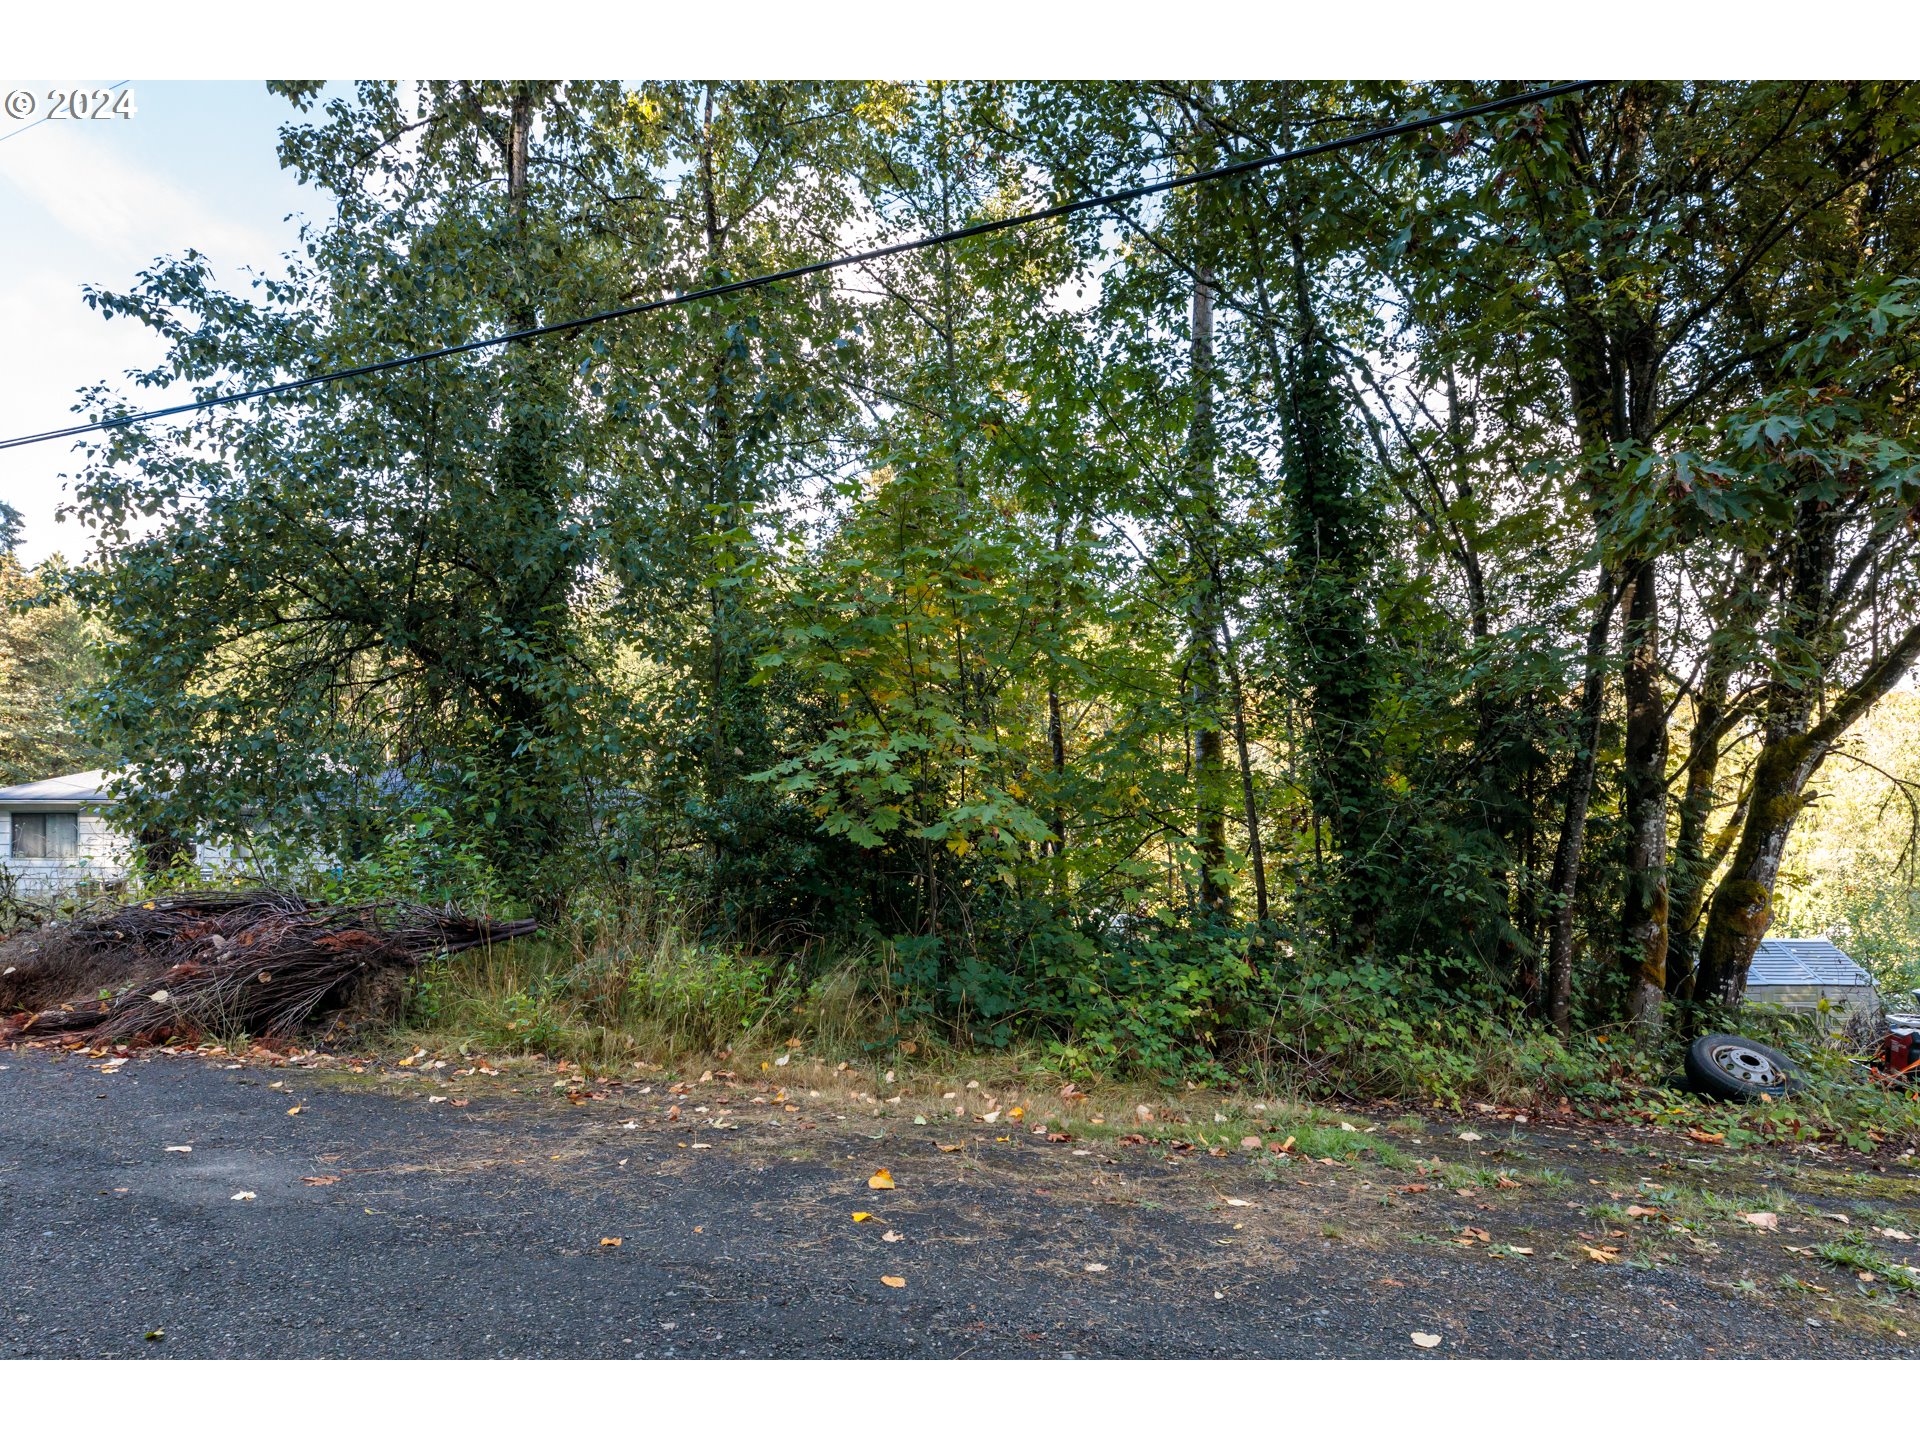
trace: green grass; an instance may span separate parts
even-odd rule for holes
[[[1886,1286],[1904,1293],[1920,1292],[1920,1280],[1910,1268],[1895,1261],[1872,1243],[1864,1232],[1852,1230],[1835,1239],[1810,1247],[1814,1256],[1829,1265],[1855,1276],[1869,1274]]]

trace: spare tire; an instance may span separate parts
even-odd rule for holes
[[[1686,1074],[1694,1089],[1710,1097],[1732,1101],[1748,1101],[1762,1095],[1781,1096],[1801,1089],[1801,1081],[1793,1062],[1779,1050],[1748,1038],[1726,1034],[1708,1034],[1693,1041],[1688,1050],[1685,1063]]]

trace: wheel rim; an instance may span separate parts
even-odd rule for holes
[[[1729,1044],[1714,1047],[1711,1053],[1715,1065],[1730,1076],[1751,1084],[1769,1086],[1782,1083],[1783,1077],[1778,1067],[1766,1056],[1748,1046],[1739,1044]]]

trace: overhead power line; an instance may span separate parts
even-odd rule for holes
[[[273,397],[301,389],[348,380],[503,345],[576,331],[593,325],[799,279],[915,251],[1263,170],[1275,165],[1355,147],[1587,90],[1607,81],[1566,82],[1467,107],[1402,122],[1140,186],[1092,196],[863,251],[566,320],[493,335],[455,345],[174,406],[2,440],[0,450],[78,436],[232,404]]]

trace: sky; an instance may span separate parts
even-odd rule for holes
[[[100,380],[121,384],[126,370],[157,361],[163,347],[132,320],[105,321],[83,303],[82,286],[127,289],[151,260],[193,247],[209,258],[219,284],[243,287],[247,270],[275,271],[277,257],[296,243],[299,214],[317,215],[323,202],[280,168],[275,153],[278,128],[298,113],[259,82],[135,82],[133,118],[92,120],[53,119],[22,130],[20,122],[0,116],[0,438],[67,425],[79,390]],[[71,442],[49,442],[0,452],[0,496],[26,517],[20,559],[30,566],[57,552],[76,560],[89,551],[88,535],[75,520],[55,521],[77,458]],[[36,86],[39,115],[46,110],[45,88]],[[111,86],[117,77],[77,84]],[[159,403],[151,391],[139,403]]]

